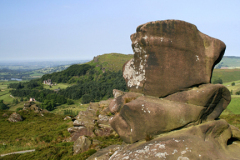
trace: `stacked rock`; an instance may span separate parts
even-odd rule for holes
[[[151,136],[185,127],[202,123],[202,122],[216,119],[228,105],[231,99],[230,93],[226,87],[219,84],[215,85],[210,83],[213,68],[221,59],[224,53],[226,47],[224,43],[218,39],[212,38],[200,32],[195,25],[183,21],[175,20],[160,21],[150,22],[139,26],[136,33],[131,35],[132,45],[134,53],[134,58],[127,62],[123,67],[123,75],[129,88],[130,92],[124,94],[115,98],[109,107],[112,113],[118,113],[110,121],[112,127],[114,128],[124,141],[131,143],[135,142],[147,136]],[[126,99],[126,97],[130,97],[134,94],[134,98]]]
[[[110,147],[89,157],[89,160],[98,159],[112,159],[116,160],[127,159],[134,159],[138,160],[147,159],[182,159],[186,160],[193,159],[240,159],[240,130],[237,128],[228,124],[225,120],[218,120],[219,116],[231,101],[231,96],[229,90],[224,86],[220,84],[211,84],[211,77],[214,66],[222,59],[226,46],[222,41],[208,36],[200,32],[195,25],[183,21],[175,20],[167,20],[146,23],[137,27],[136,33],[131,35],[132,45],[135,57],[123,65],[123,77],[124,77],[130,92],[125,92],[113,90],[114,98],[109,105],[109,110],[114,116],[108,120],[112,127],[126,143],[131,143],[133,144],[118,146],[112,146],[116,151],[108,157]]]

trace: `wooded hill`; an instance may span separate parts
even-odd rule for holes
[[[114,89],[118,89],[123,91],[127,91],[126,85],[122,75],[122,67],[125,62],[132,58],[133,55],[128,55],[113,53],[109,54],[105,54],[96,58],[88,63],[79,65],[77,64],[71,66],[63,71],[50,74],[43,75],[42,78],[29,81],[30,82],[10,84],[9,87],[14,89],[11,92],[12,95],[18,97],[34,97],[37,101],[42,102],[42,108],[45,108],[49,110],[53,110],[56,106],[67,103],[71,101],[70,99],[76,100],[80,98],[82,103],[96,102],[113,96],[111,91]],[[49,89],[44,89],[42,82],[49,79],[51,79],[53,83],[68,83],[73,85],[65,89],[61,89],[57,92]]]

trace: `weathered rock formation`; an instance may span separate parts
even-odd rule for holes
[[[124,141],[128,143],[132,143],[145,138],[147,136],[152,136],[167,132],[181,128],[199,124],[205,121],[213,120],[219,117],[219,116],[229,103],[231,99],[230,93],[227,88],[220,84],[216,85],[210,84],[204,84],[197,87],[189,88],[188,91],[179,92],[160,99],[155,97],[141,95],[137,93],[131,92],[124,93],[116,98],[110,103],[109,108],[111,112],[117,114],[111,118],[109,122],[113,128],[120,136]]]
[[[152,140],[146,142],[142,141],[132,144],[128,145],[116,146],[109,146],[108,148],[101,150],[90,157],[89,156],[88,160],[102,159],[100,160],[123,160],[121,159],[129,160],[133,159],[138,160],[149,159],[153,160],[157,159],[172,160],[196,160],[200,159],[209,160],[216,160],[214,159],[223,160],[234,160],[239,159],[240,155],[239,150],[240,146],[240,142],[234,140],[239,139],[240,141],[240,130],[230,125],[224,120],[215,120],[206,123],[191,127],[167,133],[168,134],[161,135]]]
[[[125,142],[130,144],[119,146],[111,146],[92,155],[89,159],[137,159],[182,159],[186,160],[193,159],[240,159],[240,154],[238,151],[240,148],[240,130],[237,128],[228,124],[225,120],[218,120],[218,117],[227,106],[231,100],[231,96],[229,90],[224,86],[219,84],[215,85],[210,83],[213,68],[221,59],[224,53],[226,46],[222,41],[212,38],[198,31],[195,25],[183,21],[173,20],[150,22],[139,26],[136,33],[131,36],[134,58],[123,65],[123,75],[130,90],[131,91],[126,93],[118,90],[113,90],[114,98],[109,105],[109,109],[114,116],[109,119],[110,124]]]
[[[44,115],[42,114],[47,113],[49,112],[49,111],[45,109],[41,109],[39,105],[35,104],[35,102],[26,102],[28,103],[24,103],[24,107],[23,110],[28,110],[36,112],[34,113],[38,113],[41,114],[43,117]]]
[[[108,100],[99,102],[100,103],[90,103],[89,106],[86,111],[82,111],[74,118],[76,118],[73,123],[73,127],[69,128],[68,127],[68,132],[71,133],[71,139],[68,141],[75,141],[81,136],[87,136],[91,137],[102,136],[107,136],[116,135],[116,133],[110,125],[109,123],[109,119],[111,115],[108,107],[110,102],[113,100],[111,99]]]
[[[132,45],[134,53],[134,58],[126,63],[123,67],[123,75],[131,92],[127,93],[117,93],[120,91],[114,91],[115,99],[109,104],[109,109],[115,116],[110,119],[110,124],[125,142],[132,143],[142,139],[147,136],[152,136],[197,124],[208,121],[217,119],[222,112],[227,106],[231,99],[230,93],[226,87],[222,85],[216,85],[210,84],[210,81],[214,65],[220,61],[224,53],[226,46],[222,41],[212,38],[198,31],[195,25],[183,21],[175,20],[150,22],[139,26],[136,33],[131,35]]]
[[[74,154],[76,154],[86,151],[90,148],[91,142],[88,138],[84,136],[80,136],[74,143],[73,150],[74,150]]]
[[[221,160],[230,159],[240,159],[240,130],[237,128],[228,124],[225,120],[218,119],[219,116],[231,101],[231,96],[229,90],[224,86],[220,84],[210,84],[213,68],[221,59],[224,53],[226,46],[222,41],[212,38],[198,31],[195,25],[183,21],[173,20],[150,22],[139,26],[136,33],[131,36],[134,58],[123,65],[123,75],[131,92],[125,92],[113,90],[114,99],[109,104],[109,110],[114,116],[110,117],[109,121],[112,127],[126,143],[132,144],[116,145],[110,146],[95,153],[87,160],[120,160],[165,159],[187,160],[194,159],[217,159]]]
[[[23,121],[23,119],[21,115],[15,112],[11,114],[8,119],[9,122],[16,122]]]
[[[220,61],[224,53],[226,46],[222,41],[208,36],[200,32],[195,25],[183,21],[175,20],[167,20],[163,21],[159,21],[151,22],[138,26],[136,33],[131,35],[132,45],[134,53],[134,59],[132,59],[125,64],[123,68],[123,75],[131,92],[132,91],[142,93],[153,96],[159,97],[163,97],[176,92],[184,90],[195,85],[210,83],[212,72],[214,65]]]

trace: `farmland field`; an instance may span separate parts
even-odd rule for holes
[[[8,84],[13,83],[18,83],[18,81],[0,81],[0,91],[1,89],[0,94],[0,100],[3,100],[5,104],[11,104],[14,98],[10,96],[9,90],[11,90],[7,88]],[[23,82],[25,81],[20,81]]]
[[[44,85],[44,88],[47,89],[53,90],[56,89],[60,89],[58,88],[62,89],[66,89],[68,87],[72,86],[72,84],[62,83],[58,83],[60,84],[52,85],[51,89],[49,85]]]
[[[229,82],[236,81],[240,80],[240,69],[214,69],[212,77],[212,81],[214,81],[216,79],[221,78],[223,82],[224,83]]]

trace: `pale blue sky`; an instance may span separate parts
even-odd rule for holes
[[[227,48],[224,56],[240,56],[240,0],[200,0],[196,1],[190,0],[116,0],[43,0],[0,0],[0,61],[7,60],[68,60],[91,59],[95,56],[113,52],[128,54],[133,54],[131,46],[130,35],[135,32],[137,26],[150,21],[172,19],[177,19],[186,21],[195,24],[200,31],[212,37],[217,38],[226,43]]]

